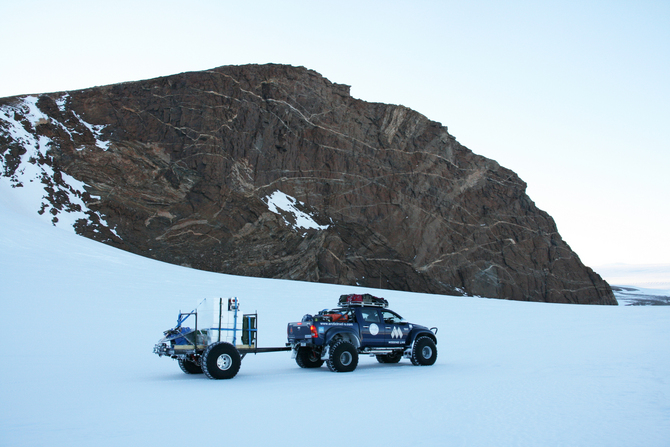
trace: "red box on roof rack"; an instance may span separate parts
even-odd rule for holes
[[[384,308],[388,307],[388,302],[386,299],[373,296],[369,294],[351,294],[347,295],[341,295],[339,299],[339,306],[365,306],[384,307]]]

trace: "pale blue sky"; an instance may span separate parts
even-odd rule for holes
[[[306,66],[335,82],[351,85],[352,96],[365,100],[405,105],[444,125],[465,146],[517,172],[527,183],[530,197],[556,220],[560,233],[588,266],[612,263],[670,263],[670,178],[670,1],[337,1],[135,1],[99,2],[90,0],[62,2],[25,0],[1,3],[3,47],[0,62],[0,97],[89,87],[233,64],[274,62]]]

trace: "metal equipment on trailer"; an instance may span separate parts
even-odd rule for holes
[[[164,332],[164,336],[154,347],[153,352],[160,356],[168,356],[177,360],[182,371],[187,374],[204,374],[211,379],[232,379],[238,372],[243,358],[248,354],[283,351],[289,351],[292,347],[257,347],[258,329],[257,325],[258,317],[257,313],[242,315],[242,329],[238,328],[238,320],[239,302],[237,298],[221,299],[217,300],[203,300],[192,312],[180,312],[175,327]],[[182,324],[192,316],[194,328],[187,327]],[[241,344],[237,344],[239,331]]]

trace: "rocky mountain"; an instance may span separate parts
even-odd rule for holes
[[[609,285],[583,263],[558,234],[554,221],[526,195],[526,184],[513,172],[459,144],[447,128],[406,107],[367,102],[350,97],[348,86],[335,84],[306,68],[278,65],[233,66],[75,91],[0,99],[0,159],[3,177],[15,187],[38,190],[36,211],[52,217],[54,223],[71,220],[77,233],[144,256],[199,269],[241,275],[313,281],[435,293],[456,293],[509,299],[568,303],[617,304]]]

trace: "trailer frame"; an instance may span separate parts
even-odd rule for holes
[[[198,324],[198,312],[197,308],[190,312],[179,312],[176,326],[164,332],[164,337],[155,344],[153,352],[160,357],[165,356],[178,360],[182,371],[188,374],[194,374],[203,373],[211,379],[229,379],[235,377],[240,368],[241,360],[248,354],[255,354],[272,352],[291,351],[291,346],[275,347],[258,347],[258,316],[257,312],[242,315],[242,330],[237,327],[238,320],[239,302],[237,297],[228,298],[228,311],[233,311],[233,328],[223,327],[222,320],[224,298],[219,298],[218,327],[199,329]],[[191,316],[194,316],[195,329],[185,328],[181,324]],[[221,341],[223,331],[232,332],[232,343]],[[217,330],[216,342],[210,341],[211,336],[208,331]],[[241,332],[241,337],[242,344],[237,344],[237,332]]]

